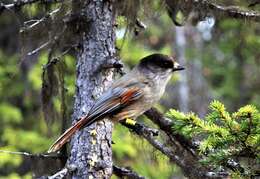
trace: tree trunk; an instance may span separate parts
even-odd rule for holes
[[[209,100],[210,101],[212,100],[210,90],[208,84],[203,75],[203,67],[202,63],[204,47],[203,48],[204,42],[202,37],[202,33],[198,30],[198,28],[191,25],[192,24],[188,24],[186,25],[187,39],[190,39],[189,40],[186,47],[191,50],[195,55],[191,56],[189,60],[188,73],[189,95],[189,101],[190,109],[201,117],[204,118],[204,117],[208,111]],[[205,33],[207,32],[202,32]]]
[[[115,39],[114,26],[115,14],[112,2],[104,0],[84,1],[74,0],[74,6],[80,6],[82,10],[81,14],[83,14],[88,25],[81,34],[82,43],[77,55],[77,64],[76,68],[77,72],[76,83],[76,92],[74,108],[74,113],[72,117],[74,123],[82,116],[88,112],[94,102],[111,83],[113,78],[113,69],[102,68],[104,64],[115,62]],[[112,174],[112,161],[111,140],[113,124],[109,120],[104,119],[76,133],[71,141],[71,155],[68,162],[69,166],[73,165],[77,169],[72,173],[72,178],[109,178]]]
[[[179,100],[179,107],[180,111],[187,112],[189,111],[189,87],[187,77],[187,71],[185,70],[181,73],[180,77],[179,92],[178,98],[179,97],[178,102]],[[176,45],[175,48],[176,54],[178,61],[181,65],[185,66],[186,62],[185,56],[186,42],[185,31],[185,27],[176,27],[175,30],[176,34],[175,36],[176,40],[175,41]]]

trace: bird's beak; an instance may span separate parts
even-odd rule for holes
[[[184,70],[185,68],[177,63],[178,62],[174,62],[173,72],[174,71]]]

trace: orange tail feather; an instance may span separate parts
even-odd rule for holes
[[[72,136],[72,135],[76,133],[76,131],[77,131],[87,124],[88,120],[88,119],[89,118],[85,117],[81,119],[68,129],[54,142],[50,148],[49,147],[48,153],[55,152],[56,152],[61,149],[62,146],[67,143]]]

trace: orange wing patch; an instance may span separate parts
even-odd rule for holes
[[[120,102],[123,104],[127,104],[127,103],[132,101],[141,96],[141,92],[139,88],[138,87],[134,87],[134,88],[129,89],[121,95],[122,97]]]

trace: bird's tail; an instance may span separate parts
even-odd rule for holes
[[[61,149],[62,146],[69,141],[69,140],[75,132],[82,128],[83,126],[88,125],[89,122],[91,122],[93,121],[89,121],[88,117],[86,116],[82,118],[72,126],[68,129],[54,142],[50,148],[49,147],[48,153],[55,152],[56,152]]]

